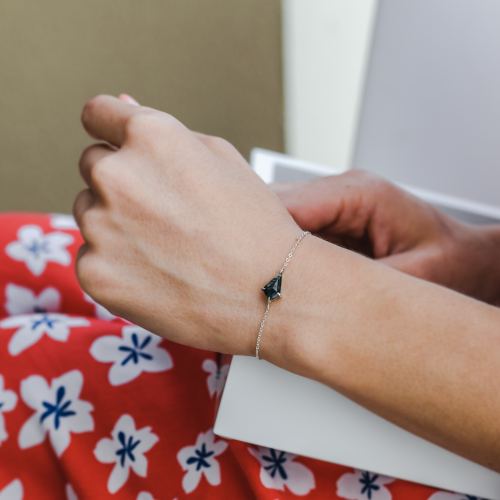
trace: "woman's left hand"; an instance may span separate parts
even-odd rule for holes
[[[276,183],[271,186],[300,227],[327,240],[367,255],[386,265],[410,275],[445,286],[491,304],[500,304],[500,264],[498,258],[498,251],[500,243],[500,230],[498,226],[475,226],[458,222],[452,219],[429,204],[413,196],[387,181],[371,173],[358,170],[352,170],[345,173],[304,182]]]

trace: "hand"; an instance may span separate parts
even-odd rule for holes
[[[351,171],[339,176],[333,176],[308,182],[278,183],[272,186],[299,226],[326,239],[374,258],[385,264],[408,274],[445,286],[487,302],[496,303],[500,302],[500,269],[498,254],[500,241],[498,228],[484,228],[462,224],[450,218],[433,207],[374,175],[360,171]]]
[[[260,289],[276,274],[301,231],[280,201],[224,141],[194,134],[169,115],[102,95],[86,104],[82,118],[86,131],[110,143],[93,145],[83,153],[79,168],[89,187],[75,201],[74,212],[86,243],[79,252],[76,269],[83,289],[112,312],[175,342],[225,353],[252,355],[266,300]],[[500,408],[496,375],[500,361],[499,340],[500,310],[406,275],[315,238],[309,236],[300,244],[284,277],[286,300],[278,300],[265,324],[264,359],[293,372],[319,380],[399,426],[500,472],[500,433],[496,424]],[[493,245],[481,236],[483,231],[458,224],[384,182],[354,172],[342,177],[317,181],[279,194],[299,224],[334,239],[341,236],[354,244],[366,241],[375,259],[449,284],[470,286],[490,263]]]
[[[231,145],[221,139],[193,133],[168,114],[108,96],[99,96],[88,102],[83,111],[82,120],[87,132],[109,143],[94,145],[85,150],[80,161],[81,175],[90,188],[77,195],[74,214],[86,243],[81,249],[77,261],[77,273],[83,289],[112,312],[171,340],[196,347],[234,354],[252,354],[266,299],[260,289],[278,270],[300,231],[286,210]]]

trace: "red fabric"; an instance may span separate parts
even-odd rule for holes
[[[213,426],[218,377],[224,377],[228,367],[213,368],[218,359],[214,353],[193,349],[162,340],[118,318],[113,319],[101,310],[98,318],[95,304],[85,299],[74,272],[74,260],[82,240],[78,230],[70,228],[71,220],[49,215],[31,214],[2,214],[0,218],[0,375],[4,378],[0,390],[0,500],[78,500],[93,499],[167,500],[186,498],[219,499],[285,499],[303,496],[310,499],[347,498],[362,500],[441,500],[466,498],[430,488],[289,454],[211,436],[209,431]]]

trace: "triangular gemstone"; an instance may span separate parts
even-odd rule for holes
[[[271,302],[272,301],[278,299],[281,295],[282,273],[280,273],[272,279],[267,285],[262,288],[262,290]]]

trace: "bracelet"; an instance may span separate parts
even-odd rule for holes
[[[259,347],[264,326],[270,307],[271,302],[281,297],[282,275],[292,257],[295,250],[301,241],[306,235],[311,234],[310,232],[306,231],[301,234],[301,235],[296,242],[288,256],[279,273],[266,285],[262,289],[268,300],[267,303],[267,307],[259,329],[256,345],[255,355],[256,359],[260,360],[259,353]]]

